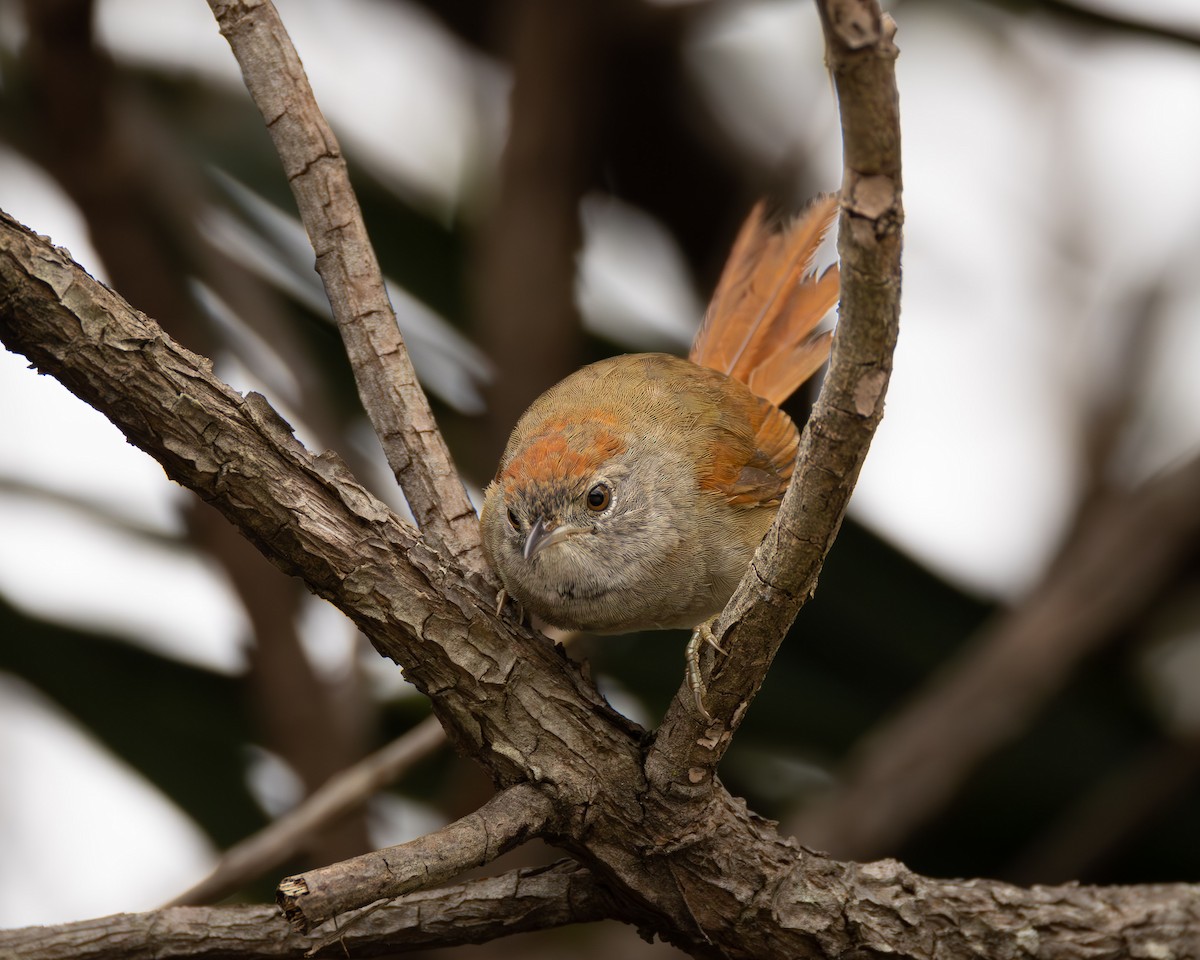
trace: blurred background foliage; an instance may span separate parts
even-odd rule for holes
[[[1194,173],[1195,144],[1135,137],[1142,167],[1099,174],[1076,87],[1155,61],[1178,66],[1177,84],[1200,104],[1200,20],[1157,4],[897,0],[910,224],[902,346],[887,421],[854,512],[721,771],[728,787],[811,846],[858,858],[897,856],[918,871],[1045,883],[1194,880],[1200,872],[1197,545],[1199,487],[1147,516],[1139,537],[1088,537],[1120,526],[1165,476],[1195,468],[1198,413],[1178,365],[1200,374],[1195,262],[1200,198],[1172,186]],[[763,193],[787,208],[838,184],[836,117],[815,16],[807,3],[364,0],[334,5],[288,0],[279,4],[341,142],[414,359],[457,460],[474,491],[486,482],[513,421],[536,394],[581,364],[624,349],[685,350],[740,218]],[[13,925],[155,906],[200,878],[222,851],[427,713],[422,700],[333,613],[263,561],[205,506],[131,461],[98,419],[67,427],[63,404],[17,360],[0,369],[0,763],[3,923]],[[403,508],[369,433],[278,162],[205,6],[197,0],[3,0],[0,4],[0,205],[56,240],[240,388],[262,390],[315,450],[334,448],[381,497]],[[363,812],[314,835],[302,853],[233,896],[265,899],[278,876],[407,838],[478,807],[491,790],[479,772],[444,751],[425,760]],[[651,727],[680,683],[683,634],[585,639],[575,648],[618,708]],[[479,948],[494,952],[650,950],[626,930],[595,928]],[[1168,203],[1148,242],[1109,195],[1114,177],[1131,209]],[[892,746],[901,718],[944,701],[948,717]],[[53,761],[63,744],[67,726],[107,771]],[[1109,99],[1108,152],[1130,138],[1128,105]],[[948,785],[913,799],[909,788],[945,759]],[[1130,578],[1133,594],[1092,620],[1079,616]],[[138,799],[102,800],[113,779],[139,781]],[[112,876],[106,890],[72,890],[67,874]],[[1028,614],[1044,594],[1063,598],[1047,621]],[[1075,585],[1080,549],[1102,572]],[[980,535],[963,502],[1005,535]],[[1196,112],[1165,125],[1194,139]],[[158,830],[143,804],[176,809]],[[936,153],[957,172],[941,180],[926,159]],[[1145,90],[1144,111],[1179,109]],[[974,326],[988,331],[967,348],[957,338]],[[918,508],[910,490],[935,490]]]

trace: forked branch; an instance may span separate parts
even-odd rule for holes
[[[215,504],[270,557],[349,613],[380,648],[403,662],[409,678],[430,694],[457,744],[474,755],[503,787],[523,782],[550,800],[555,812],[546,839],[566,846],[602,880],[620,917],[695,952],[745,957],[885,954],[949,958],[986,955],[1104,957],[1186,955],[1200,943],[1200,888],[1184,884],[1103,888],[1070,886],[1029,890],[985,880],[942,881],[921,877],[894,863],[851,865],[797,849],[712,781],[701,816],[677,798],[688,771],[659,790],[644,778],[644,743],[635,729],[611,712],[552,649],[493,615],[491,599],[421,546],[411,531],[356,483],[333,457],[315,458],[301,447],[261,397],[242,397],[215,379],[206,362],[183,349],[44,241],[0,216],[0,338],[103,411],[176,478]],[[177,915],[167,911],[140,925],[146,955],[167,955],[160,920]],[[174,954],[200,956],[211,950],[215,926]],[[20,955],[49,958],[81,955],[60,945]],[[87,943],[102,941],[93,928]]]
[[[1190,886],[1025,889],[985,880],[943,881],[918,876],[892,861],[858,866],[799,849],[725,790],[710,770],[767,665],[773,645],[811,584],[811,570],[779,567],[772,556],[791,556],[791,540],[816,568],[835,532],[881,406],[895,333],[900,184],[896,144],[890,30],[872,0],[823,0],[822,11],[844,116],[859,110],[876,125],[846,139],[847,174],[842,193],[843,324],[828,385],[804,443],[811,486],[802,471],[790,497],[803,499],[800,515],[778,525],[757,558],[756,574],[781,612],[759,603],[734,638],[742,648],[712,676],[712,704],[727,721],[714,748],[676,707],[651,754],[643,732],[615,713],[547,642],[494,615],[493,596],[458,564],[448,563],[354,480],[335,457],[309,454],[261,396],[243,397],[215,378],[207,361],[189,353],[54,248],[0,217],[0,338],[102,411],[178,480],[215,505],[272,560],[343,610],[433,703],[455,744],[478,760],[501,789],[485,830],[459,823],[461,851],[440,865],[435,833],[387,864],[413,884],[444,875],[534,831],[571,851],[612,898],[600,908],[697,954],[761,959],[776,956],[1099,957],[1187,955],[1200,940],[1200,889]],[[781,618],[773,642],[757,634],[773,615]],[[247,16],[264,3],[215,4]],[[166,955],[153,928],[142,939],[155,955]],[[738,624],[747,589],[727,615]],[[430,914],[456,916],[445,899]],[[392,895],[379,885],[368,897]]]
[[[387,848],[282,880],[277,899],[288,921],[305,932],[333,917],[357,907],[443,883],[472,868],[486,864],[543,830],[554,810],[544,794],[523,783],[496,794],[478,810],[434,832],[404,844]]]

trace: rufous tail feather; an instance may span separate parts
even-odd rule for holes
[[[779,406],[822,366],[828,357],[832,333],[814,334],[815,328],[839,299],[839,273],[835,263],[817,277],[812,260],[838,210],[837,196],[821,196],[781,231],[767,222],[763,203],[758,203],[739,232],[689,356],[693,362],[723,372],[747,384],[755,394]]]

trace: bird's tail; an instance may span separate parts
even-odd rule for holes
[[[689,355],[693,362],[722,372],[745,383],[757,395],[779,406],[822,366],[828,357],[832,333],[814,334],[815,328],[839,299],[839,273],[835,263],[817,277],[812,261],[837,211],[837,196],[820,196],[792,222],[779,229],[768,223],[763,202],[755,207],[738,234],[704,320]]]

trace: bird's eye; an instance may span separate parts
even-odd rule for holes
[[[510,525],[514,530],[519,529],[519,521],[517,516],[513,510],[509,509],[507,512],[507,518]]]
[[[611,491],[607,484],[599,483],[592,487],[589,491],[586,497],[586,502],[588,509],[594,512],[600,512],[607,508],[611,501]]]

